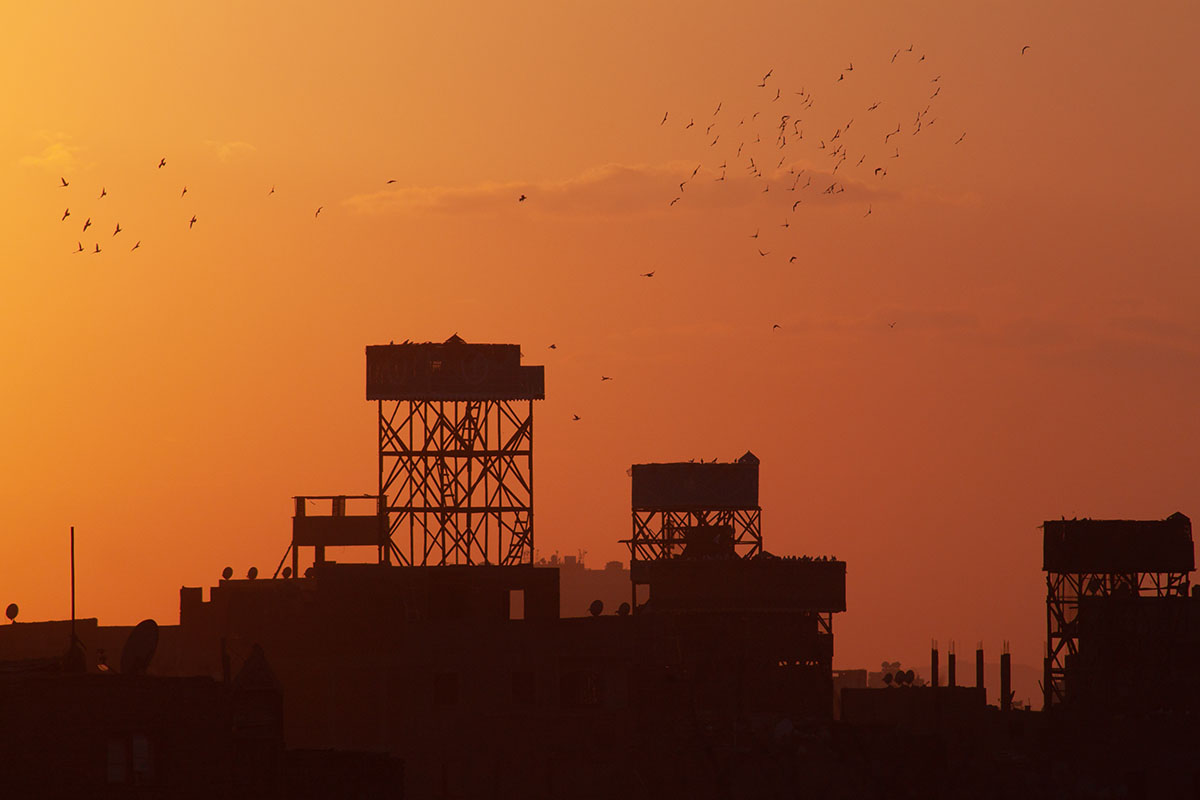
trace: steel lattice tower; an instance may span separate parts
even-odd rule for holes
[[[533,563],[533,400],[544,398],[544,368],[521,366],[519,345],[469,344],[455,336],[445,342],[367,347],[367,397],[378,405],[379,493],[387,520],[388,552],[405,565],[512,565]]]
[[[624,542],[629,546],[631,561],[656,561],[681,556],[690,547],[715,555],[720,552],[731,557],[750,558],[762,552],[761,509],[758,503],[758,458],[749,451],[734,462],[642,464],[632,466],[632,537]]]
[[[1178,512],[1166,520],[1148,521],[1076,519],[1044,522],[1044,562],[1047,590],[1047,648],[1043,676],[1044,708],[1049,709],[1067,700],[1070,669],[1079,649],[1078,616],[1082,599],[1092,597],[1142,596],[1147,597],[1187,596],[1189,586],[1189,573],[1195,568],[1190,520]]]

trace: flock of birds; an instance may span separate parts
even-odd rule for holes
[[[75,248],[70,252],[100,254],[113,246],[108,244],[102,247],[100,241],[94,241],[91,250],[85,246],[81,238],[76,238]],[[86,234],[90,228],[98,228],[89,210],[80,229],[80,234]],[[72,217],[78,218],[79,214],[72,214],[72,205],[69,200],[60,217],[60,223],[66,223]],[[115,237],[127,231],[118,220],[113,223],[112,234],[106,238],[110,241]],[[102,201],[110,195],[105,184],[101,185],[98,195],[94,198],[94,202]],[[192,230],[200,219],[196,213],[191,213],[190,218],[186,219],[187,230]],[[71,180],[60,175],[58,189],[71,189],[73,185]],[[155,168],[162,171],[168,164],[166,157],[160,157]],[[184,200],[190,191],[185,183],[178,196],[178,200]],[[130,252],[141,249],[141,240],[137,239],[130,248]],[[314,219],[319,219],[324,206],[318,206],[314,213]],[[268,198],[276,193],[276,188],[273,184],[267,193]],[[397,183],[394,178],[385,182],[391,184]],[[181,220],[186,216],[186,212],[181,216]],[[126,236],[125,241],[132,237]]]
[[[762,184],[761,193],[782,196],[776,218],[746,234],[759,258],[786,257],[786,264],[795,264],[801,255],[792,251],[787,237],[800,207],[834,197],[847,191],[847,183],[857,179],[860,186],[883,182],[902,154],[901,141],[928,132],[938,120],[936,106],[942,91],[942,75],[912,70],[904,77],[923,86],[929,94],[917,105],[900,110],[890,117],[897,123],[880,128],[877,122],[891,111],[888,101],[875,99],[839,124],[820,121],[816,116],[817,94],[804,86],[784,93],[771,68],[753,85],[760,101],[749,115],[734,115],[721,100],[698,121],[691,114],[681,129],[700,137],[710,156],[681,177],[667,207],[686,202],[688,186],[700,179],[727,185],[730,169]],[[905,61],[926,65],[926,56],[910,45],[896,49],[888,60],[888,68],[905,68]],[[849,81],[860,81],[861,71],[850,60],[832,81],[835,92]],[[78,237],[73,253],[102,254],[110,246],[94,241],[90,251]],[[197,213],[181,213],[189,231],[199,222]],[[67,204],[60,217],[62,224],[77,216]],[[117,220],[107,241],[127,232]],[[87,213],[80,234],[98,227]],[[658,126],[665,128],[671,120],[671,110],[664,112]],[[860,217],[869,219],[875,211],[869,201]],[[964,142],[966,131],[954,135],[951,147]],[[103,185],[94,201],[101,202],[110,194]],[[638,274],[640,278],[655,279],[657,269]],[[71,189],[72,182],[60,176],[60,189]],[[158,171],[169,166],[164,156],[157,161]],[[782,238],[763,233],[777,228],[783,231]],[[188,186],[183,183],[178,200],[187,198]],[[130,252],[141,249],[140,238],[131,245]],[[316,207],[313,217],[318,220],[325,206]],[[523,203],[530,199],[522,192],[516,202]],[[1023,56],[1031,47],[1025,44],[1019,52]],[[613,381],[611,376],[601,375],[601,382]],[[581,421],[579,414],[572,414],[572,421]],[[774,322],[771,331],[783,328]],[[273,185],[266,195],[276,194]],[[814,156],[821,166],[812,166]],[[390,178],[385,185],[397,183]]]

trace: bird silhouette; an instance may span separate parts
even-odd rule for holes
[[[669,113],[670,112],[665,112],[661,122],[660,121],[660,126],[664,125],[667,120]]]
[[[102,190],[100,194],[98,199],[102,199],[106,196],[107,192],[105,187],[102,187]]]
[[[868,210],[863,216],[864,216],[864,218],[871,215],[872,211],[872,209],[871,205],[869,205]]]
[[[85,233],[87,229],[87,228],[91,226],[91,222],[90,217],[85,220],[85,221],[84,225],[82,229]]]
[[[789,258],[789,263],[794,263],[797,259],[797,257],[798,256],[794,255]]]
[[[65,209],[64,213],[60,219],[60,221],[64,221],[70,214],[69,208]]]
[[[966,133],[964,132],[954,143],[955,145],[961,142],[965,137]]]
[[[557,347],[555,343],[554,345],[553,343],[548,346],[548,349],[554,350],[558,348]]]
[[[131,252],[136,250],[140,248],[140,241],[139,239],[131,249]]]
[[[1021,55],[1025,55],[1023,54],[1031,47],[1028,45],[1026,45],[1022,47],[1021,51]]]
[[[99,246],[97,242],[94,247],[93,255],[94,254],[98,254],[101,252],[101,248]]]
[[[673,206],[674,205],[682,198],[678,197],[677,197],[670,201],[669,206]]]
[[[319,206],[316,210],[314,214],[314,218],[318,218],[323,208],[323,206]]]
[[[69,186],[69,182],[63,177],[60,177],[60,180],[61,184],[60,188],[64,188]]]
[[[655,271],[651,271],[647,273],[643,273],[639,276],[643,277],[648,278],[653,278],[655,274]]]
[[[527,199],[526,195],[522,194],[518,197],[518,202],[523,202]]]
[[[602,376],[601,379],[602,382],[614,380],[611,377],[607,376]]]
[[[774,324],[772,328],[772,330],[779,329],[781,329],[782,326],[778,324]]]
[[[572,421],[580,421],[581,419],[578,415],[574,414],[573,413]]]
[[[160,159],[160,161],[157,166],[160,169],[165,166],[167,162],[166,161],[165,157]]]
[[[764,251],[760,249],[759,248],[758,252],[761,257],[764,257],[770,254],[771,251]]]
[[[273,185],[269,191],[267,196],[273,195],[275,192],[275,186]]]
[[[396,179],[390,179],[386,181],[387,186],[388,185],[396,183]]]
[[[77,242],[77,250],[74,252],[83,252],[85,248],[83,246],[81,242]]]
[[[182,197],[186,195],[188,190],[186,185],[183,188],[180,196]]]
[[[196,215],[193,215],[189,222],[189,231],[192,227],[197,222],[197,218]]]
[[[114,231],[112,235],[115,236],[120,233],[122,229],[121,228],[118,221],[115,227]]]
[[[889,323],[888,327],[890,328],[894,328],[898,322],[894,321],[890,323]]]

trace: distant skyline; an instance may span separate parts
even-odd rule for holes
[[[930,638],[996,654],[1006,638],[1018,664],[1040,664],[1046,621],[1039,523],[1055,517],[1200,517],[1200,346],[1197,199],[1200,10],[1174,1],[1104,10],[1083,2],[998,4],[854,2],[826,8],[774,1],[688,6],[619,2],[586,8],[547,2],[413,6],[361,1],[344,9],[302,0],[288,7],[256,1],[194,6],[131,1],[114,8],[53,2],[7,10],[0,50],[6,125],[0,126],[0,604],[20,603],[22,621],[68,616],[67,526],[77,525],[79,613],[109,624],[177,620],[179,585],[213,585],[224,566],[270,574],[288,546],[292,495],[375,492],[375,408],[363,398],[364,346],[408,339],[521,343],[527,364],[545,365],[547,399],[535,407],[535,538],[539,553],[587,551],[592,565],[628,556],[630,463],[759,455],[765,549],[846,559],[849,610],[835,619],[835,668],[876,668],[884,658],[924,666]],[[842,182],[845,192],[801,191],[789,169]],[[794,136],[784,151],[774,145],[783,113]],[[837,169],[828,154],[844,141],[851,155]]]

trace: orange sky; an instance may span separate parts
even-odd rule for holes
[[[1162,2],[1099,12],[1093,3],[579,3],[289,3],[39,3],[8,10],[0,41],[0,359],[5,375],[0,401],[0,602],[19,601],[23,620],[67,615],[66,526],[79,527],[79,612],[109,623],[176,619],[178,586],[212,584],[224,565],[272,570],[287,546],[291,494],[374,490],[374,408],[363,399],[363,345],[407,338],[515,342],[547,370],[547,400],[536,408],[537,544],[542,553],[586,551],[594,565],[621,555],[630,526],[627,465],[639,461],[760,455],[765,544],[777,553],[835,554],[849,561],[849,612],[837,619],[837,665],[870,666],[885,658],[925,659],[929,639],[1012,643],[1017,662],[1038,663],[1045,628],[1038,523],[1049,516],[1199,516],[1200,279],[1197,275],[1198,14],[1191,4]],[[805,138],[774,145],[782,113],[800,119]],[[851,156],[832,177],[833,133],[853,121],[840,137]],[[814,184],[789,194],[798,169]]]

